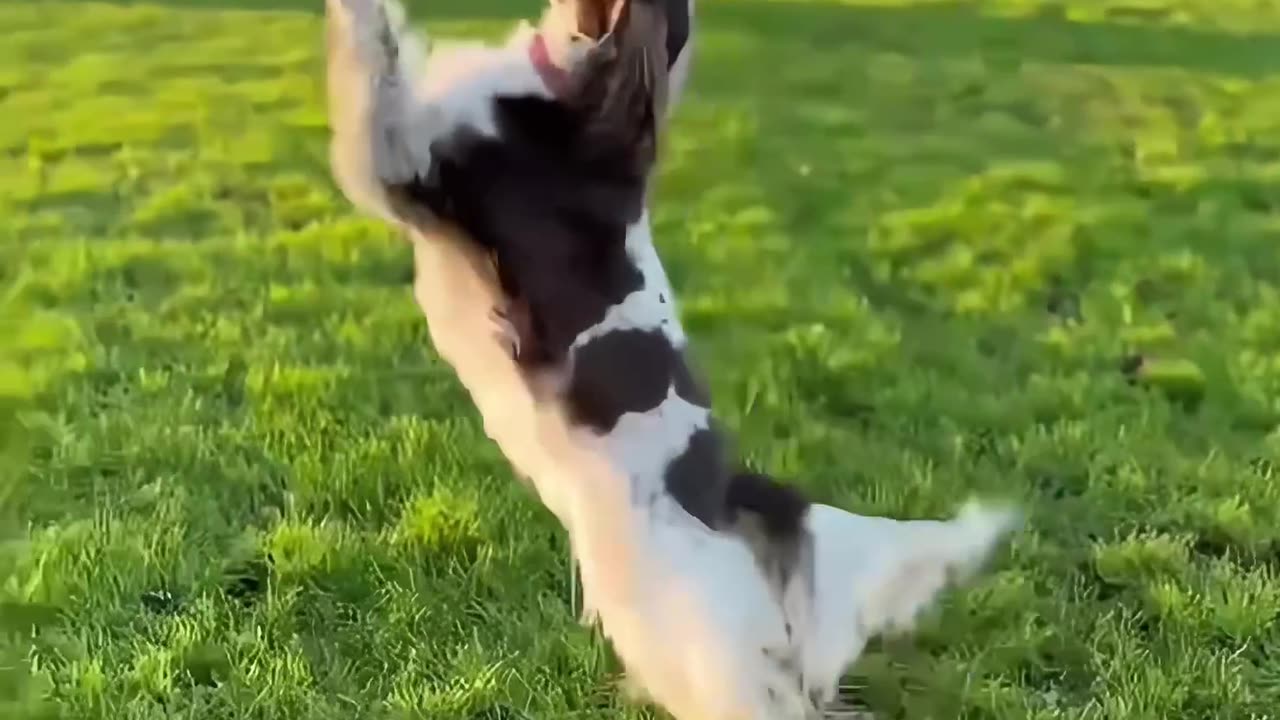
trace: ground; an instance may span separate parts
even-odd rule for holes
[[[1014,498],[1028,509],[1027,525],[972,588],[949,594],[913,639],[874,646],[848,679],[860,699],[888,718],[1273,718],[1280,704],[1280,6],[1270,0],[978,0],[965,3],[705,0],[693,84],[666,148],[655,214],[657,235],[717,406],[748,460],[848,509],[913,518],[949,513],[971,494]],[[403,240],[352,211],[327,178],[319,0],[177,0],[146,3],[0,2],[0,450],[0,715],[84,718],[654,718],[619,698],[606,645],[573,623],[564,533],[507,469],[452,375],[435,357],[409,290],[410,256]],[[538,10],[539,0],[423,0],[412,5],[440,34],[492,36]]]

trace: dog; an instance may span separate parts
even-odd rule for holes
[[[468,341],[474,331],[497,326],[510,341],[515,324],[502,318],[503,311],[520,305],[510,297],[496,296],[474,247],[453,241],[460,236],[445,225],[426,219],[409,203],[395,207],[382,178],[397,178],[401,183],[413,170],[399,165],[409,149],[368,143],[376,104],[379,118],[413,110],[395,106],[414,94],[449,94],[450,106],[467,115],[469,123],[487,117],[485,103],[508,87],[536,87],[549,98],[602,34],[608,21],[609,3],[580,0],[551,0],[537,30],[523,22],[498,48],[475,42],[456,42],[434,55],[432,72],[424,76],[419,71],[428,59],[422,43],[413,34],[400,35],[394,60],[367,54],[377,45],[367,16],[359,25],[344,3],[327,2],[328,67],[327,77],[332,136],[330,162],[337,185],[355,206],[392,224],[405,226],[418,240],[429,234],[436,242],[415,244],[415,264],[419,269],[416,293],[419,305],[436,307],[427,315],[433,342],[445,360],[474,372],[460,377],[479,405],[481,397],[513,397],[499,392],[507,364],[477,357],[488,345]],[[529,442],[521,424],[493,414],[485,418],[486,429],[494,440],[508,424],[518,429],[499,442],[519,477],[532,483],[544,504],[567,527],[567,500],[560,497],[559,483],[537,481],[550,475],[538,467],[545,453]],[[666,54],[669,62],[668,107],[673,109],[688,77],[693,52],[694,0],[666,0]],[[397,5],[356,5],[351,10],[388,13],[386,24],[403,29],[403,10]],[[375,91],[369,83],[374,67],[403,69],[383,79],[391,83],[417,83],[413,87],[399,86]],[[594,605],[583,587],[581,622],[588,625],[595,623]],[[488,304],[490,318],[472,318],[463,310]],[[459,301],[474,294],[475,303]],[[458,264],[456,273],[444,270]]]
[[[391,0],[328,0],[330,102],[334,177],[353,204],[405,228],[413,239],[417,274],[414,289],[438,351],[468,389],[490,436],[566,527],[582,573],[584,595],[638,690],[681,720],[808,720],[822,716],[840,678],[872,635],[909,626],[952,577],[976,570],[1015,523],[1011,510],[972,503],[951,521],[904,521],[865,517],[809,501],[799,491],[764,475],[733,470],[705,388],[689,360],[675,297],[654,245],[645,199],[680,60],[669,57],[670,1],[620,0],[588,14],[609,19],[582,33],[584,2],[553,1],[538,31],[525,24],[501,45],[473,44],[423,53]]]

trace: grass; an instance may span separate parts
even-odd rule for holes
[[[1011,494],[1030,508],[1029,527],[975,586],[949,596],[913,639],[874,646],[854,673],[864,700],[887,718],[1274,719],[1280,704],[1280,8],[1267,0],[993,0],[962,3],[706,0],[694,84],[668,144],[656,214],[657,233],[723,416],[753,464],[795,480],[824,502],[910,518],[949,512],[970,492]],[[436,360],[409,292],[410,258],[404,243],[377,223],[355,216],[327,179],[318,2],[179,0],[152,3],[0,2],[0,568],[0,716],[18,718],[653,718],[618,698],[607,647],[572,622],[564,537],[553,520],[512,477],[450,372]],[[538,0],[423,0],[413,5],[442,34],[492,35],[538,8]]]

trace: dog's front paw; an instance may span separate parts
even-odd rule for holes
[[[354,22],[371,27],[382,25],[391,25],[388,6],[385,0],[336,0]]]
[[[386,23],[382,0],[327,0],[327,4],[331,12],[347,22],[352,29],[365,33]]]
[[[356,54],[361,62],[378,74],[391,73],[398,62],[400,35],[404,25],[404,13],[400,6],[392,0],[329,0],[331,6],[337,4],[345,17]]]

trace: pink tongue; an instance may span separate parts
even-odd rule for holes
[[[556,96],[562,96],[568,90],[568,75],[564,69],[554,64],[551,58],[544,37],[539,32],[533,39],[529,49],[530,60],[549,91]]]

